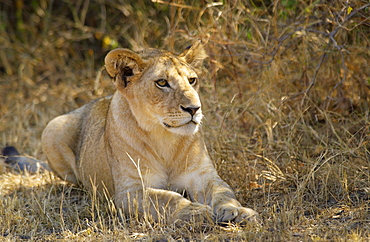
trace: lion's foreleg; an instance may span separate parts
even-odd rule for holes
[[[209,222],[213,221],[213,213],[211,207],[203,204],[192,202],[175,192],[159,189],[148,188],[144,190],[138,190],[134,192],[127,192],[123,199],[120,201],[116,201],[117,205],[123,208],[126,215],[130,217],[143,217],[150,221],[158,222],[175,223],[179,221],[194,222]]]
[[[237,200],[234,193],[228,184],[225,182],[217,175],[214,172],[212,176],[210,174],[202,177],[200,173],[198,177],[199,182],[198,183],[204,185],[198,187],[190,193],[191,197],[194,197],[196,201],[203,201],[207,204],[211,206],[216,217],[216,221],[221,223],[226,222],[232,222],[243,223],[246,221],[255,220],[258,218],[258,214],[253,210],[249,208],[242,207],[240,203]]]

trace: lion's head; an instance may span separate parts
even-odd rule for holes
[[[198,131],[202,118],[201,103],[197,92],[199,88],[199,81],[197,73],[206,57],[202,43],[199,41],[179,55],[175,55],[169,52],[153,49],[149,49],[136,53],[126,49],[116,49],[109,52],[105,59],[105,63],[106,69],[109,74],[113,78],[118,91],[123,95],[130,105],[131,110],[139,125],[143,129],[149,131],[160,128],[165,129],[174,133],[184,135],[188,135],[193,134]]]

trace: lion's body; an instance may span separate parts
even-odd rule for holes
[[[104,151],[105,147],[103,134],[106,123],[106,114],[108,110],[111,97],[107,97],[92,102],[74,111],[56,118],[50,122],[44,132],[42,137],[44,150],[47,155],[51,169],[59,176],[63,179],[76,184],[80,183],[89,188],[92,184],[91,178],[101,182],[96,184],[101,191],[103,182],[109,192],[113,192],[114,188],[110,170],[107,157]],[[90,162],[85,166],[84,162]]]
[[[110,52],[106,58],[106,68],[109,74],[114,77],[117,90],[112,96],[96,100],[70,113],[58,117],[51,121],[43,132],[43,146],[52,170],[62,178],[73,183],[81,183],[90,190],[96,188],[102,192],[107,191],[114,199],[116,205],[124,208],[126,214],[137,208],[140,214],[147,212],[156,220],[162,217],[171,221],[178,219],[187,220],[200,214],[202,218],[215,216],[218,221],[241,221],[247,217],[256,215],[253,210],[241,207],[230,188],[218,175],[207,153],[201,134],[198,130],[202,117],[200,100],[197,91],[198,87],[196,69],[205,56],[203,50],[199,44],[179,56],[167,52],[151,49],[137,54],[127,50],[119,49]],[[190,199],[184,198],[179,194],[186,191]],[[143,201],[148,198],[148,205]]]

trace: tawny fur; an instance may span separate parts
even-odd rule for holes
[[[47,125],[42,136],[42,145],[52,170],[60,177],[72,183],[81,184],[92,191],[96,186],[99,192],[108,192],[114,200],[117,207],[122,208],[127,215],[136,210],[141,215],[145,214],[157,221],[163,218],[170,223],[179,220],[189,221],[193,219],[204,220],[211,219],[221,222],[233,221],[240,222],[257,216],[255,211],[241,206],[230,187],[219,177],[207,153],[199,128],[202,117],[201,105],[198,93],[199,83],[197,73],[206,57],[202,44],[198,41],[189,49],[177,56],[166,51],[151,49],[136,53],[126,49],[117,49],[110,52],[105,59],[106,71],[112,76],[117,90],[112,96],[96,100],[74,111],[56,118]],[[187,198],[180,195],[186,190]]]

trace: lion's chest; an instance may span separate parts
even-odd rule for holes
[[[134,118],[126,109],[121,112],[117,112],[111,116],[107,130],[109,139],[109,144],[106,148],[112,151],[111,160],[110,164],[118,164],[113,161],[118,161],[119,166],[113,167],[112,172],[115,180],[118,180],[116,187],[124,190],[133,189],[144,186],[148,188],[166,189],[178,191],[181,187],[174,182],[175,178],[181,176],[186,170],[187,164],[194,162],[194,156],[198,155],[190,149],[192,142],[195,137],[186,137],[175,134],[159,128],[151,131],[146,131],[138,127]]]
[[[177,192],[181,192],[184,190],[184,186],[179,185],[175,178],[175,174],[172,174],[168,172],[165,168],[159,169],[159,167],[157,167],[153,168],[143,169],[142,179],[145,187],[150,188],[169,190],[175,191]]]
[[[188,157],[178,153],[172,153],[170,156],[169,153],[150,152],[151,154],[144,158],[143,156],[141,159],[141,172],[144,183],[146,187],[170,190],[177,191],[181,190],[185,187],[178,182],[178,178],[183,176],[187,170],[188,163],[192,163],[186,158]]]

